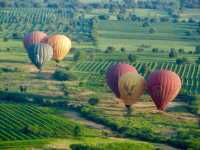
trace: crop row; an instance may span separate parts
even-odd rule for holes
[[[73,127],[73,123],[67,121],[53,115],[35,106],[24,105],[14,104],[0,104],[0,141],[19,140],[24,140],[41,138],[48,137],[66,136],[71,135],[71,130]]]
[[[139,72],[144,76],[147,77],[149,73],[155,70],[160,69],[166,69],[171,70],[177,73],[181,78],[183,84],[183,88],[187,90],[188,91],[198,93],[196,92],[200,92],[200,66],[196,64],[188,64],[178,65],[174,63],[168,62],[135,62],[137,63],[133,63],[132,66],[136,67]],[[84,61],[86,62],[81,62],[76,65],[73,69],[75,71],[81,72],[83,73],[98,74],[102,76],[103,76],[109,67],[110,66],[118,62],[114,61]]]

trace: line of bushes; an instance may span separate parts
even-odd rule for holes
[[[20,68],[16,67],[0,67],[0,73],[4,73],[13,72],[24,72],[24,70]]]
[[[28,103],[37,104],[42,106],[63,107],[61,108],[66,107],[68,106],[68,102],[66,100],[64,101],[57,101],[58,98],[59,100],[59,97],[46,97],[41,95],[37,95],[29,93],[17,92],[1,91],[0,92],[0,101],[12,102],[21,103]],[[55,98],[56,100],[54,100]]]
[[[106,143],[90,144],[73,144],[70,146],[72,150],[155,150],[155,147],[152,145],[147,143],[135,142],[113,142],[111,143]]]

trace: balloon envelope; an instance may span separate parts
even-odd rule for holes
[[[23,42],[26,49],[29,48],[27,47],[33,44],[36,44],[42,42],[47,36],[47,34],[43,32],[38,31],[34,31],[36,32],[33,32],[29,34],[27,34],[24,38]]]
[[[164,110],[169,102],[173,100],[177,95],[179,92],[181,88],[181,80],[177,74],[171,71],[165,70],[159,70],[150,74],[147,81],[147,89],[155,104],[158,110]]]
[[[71,40],[67,37],[63,35],[54,35],[49,37],[48,36],[47,40],[45,40],[47,44],[50,44],[48,45],[52,46],[53,50],[53,59],[56,61],[60,61],[67,55],[71,48]]]
[[[38,44],[33,44],[28,47],[28,55],[33,64],[39,69],[41,69],[43,65],[47,63],[50,59],[51,61],[51,59],[53,55],[53,50],[51,46],[47,44],[40,43]]]
[[[138,74],[137,70],[135,68],[128,64],[115,64],[108,68],[106,75],[106,79],[107,83],[110,88],[114,93],[116,96],[116,97],[120,98],[120,94],[118,85],[118,81],[120,77],[124,74],[128,72],[132,72]]]
[[[144,93],[145,89],[145,81],[143,77],[141,75],[130,72],[127,73],[122,75],[119,80],[119,85],[120,97],[126,106],[130,106],[135,103],[136,103],[139,97]]]

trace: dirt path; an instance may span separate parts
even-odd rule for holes
[[[87,126],[88,127],[101,130],[106,130],[111,131],[109,128],[101,124],[97,124],[97,123],[86,119],[80,116],[80,114],[74,111],[67,111],[62,114],[62,115],[68,118],[74,119],[75,120],[81,123],[82,124]]]
[[[86,119],[81,116],[80,115],[80,114],[74,111],[67,111],[63,113],[62,112],[62,116],[73,119],[81,123],[82,124],[92,128],[101,130],[105,130],[111,133],[114,132],[111,129],[101,124],[99,124],[97,123]],[[154,144],[156,148],[158,148],[162,150],[180,150],[178,149],[165,144],[151,143]],[[123,139],[122,138],[118,138],[113,136],[113,137],[110,138],[117,139]],[[126,139],[127,138],[123,138],[125,141]]]

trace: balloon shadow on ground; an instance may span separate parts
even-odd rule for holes
[[[176,105],[178,106],[168,107],[166,110],[166,112],[178,112],[187,113],[188,111],[188,107],[185,105]]]
[[[8,63],[21,64],[27,63],[27,61],[23,61],[13,60],[0,60],[0,63]]]
[[[42,72],[38,72],[40,71],[32,73],[34,75],[33,79],[37,79],[46,80],[53,80],[53,79],[52,75],[53,77],[52,73]]]

